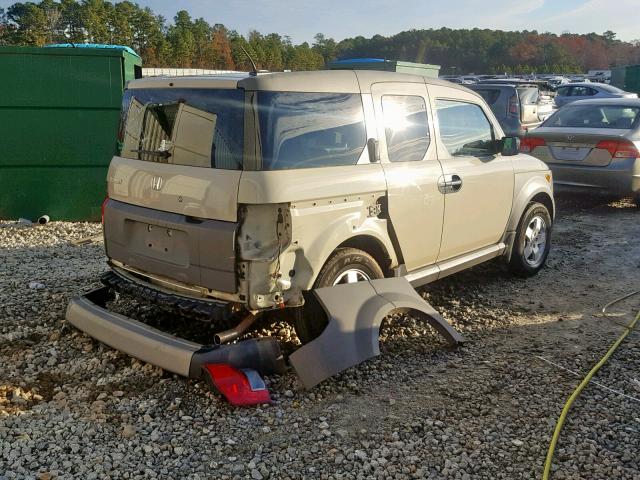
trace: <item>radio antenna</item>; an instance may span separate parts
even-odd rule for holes
[[[252,70],[249,75],[256,76],[257,76],[258,71],[255,62],[245,48],[241,45],[240,47],[249,60],[252,66]]]

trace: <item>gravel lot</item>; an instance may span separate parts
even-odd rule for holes
[[[39,228],[0,221],[0,479],[27,478],[190,478],[320,478],[324,479],[385,478],[520,479],[540,478],[549,440],[562,405],[579,381],[619,335],[640,305],[638,297],[614,307],[616,315],[604,317],[597,313],[604,303],[640,287],[640,213],[627,202],[607,203],[560,198],[549,265],[535,279],[514,279],[497,264],[484,265],[428,286],[423,293],[468,339],[468,345],[451,351],[431,329],[410,318],[391,318],[381,333],[382,355],[307,392],[300,390],[292,373],[268,379],[274,400],[273,405],[240,409],[231,407],[201,384],[168,374],[97,343],[64,323],[64,312],[69,298],[96,285],[105,265],[101,242],[77,247],[70,241],[101,232],[98,224],[54,223]],[[554,463],[553,479],[640,479],[640,331],[634,331],[615,355],[575,404],[560,440]],[[261,325],[258,333],[277,335],[290,350],[297,342],[292,328],[285,323]],[[124,302],[121,306],[143,319],[166,325],[168,316],[147,306]],[[181,322],[178,327],[195,335],[206,335]]]

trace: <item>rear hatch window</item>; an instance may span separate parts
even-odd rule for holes
[[[615,105],[569,105],[559,110],[544,123],[544,127],[561,127],[584,128],[615,129],[630,129],[636,125],[639,119],[640,108],[627,106]]]
[[[494,105],[497,101],[500,95],[500,89],[474,89],[486,102],[490,106]]]
[[[244,91],[236,89],[127,89],[124,94],[118,145],[118,153],[121,157],[153,162],[198,167],[237,170],[242,169],[244,134]]]

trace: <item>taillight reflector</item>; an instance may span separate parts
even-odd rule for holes
[[[636,158],[640,157],[640,153],[633,143],[625,140],[620,141],[618,140],[603,140],[596,145],[596,149],[600,149],[607,150],[610,154],[612,158]]]
[[[520,147],[520,151],[523,153],[531,153],[536,147],[545,146],[546,144],[545,139],[538,137],[532,137],[526,136],[521,140]]]
[[[108,195],[107,195],[102,203],[101,208],[101,222],[103,226],[104,224],[104,216],[106,203],[107,203],[109,199]]]

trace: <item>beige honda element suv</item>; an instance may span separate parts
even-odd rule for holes
[[[119,290],[214,321],[243,313],[285,309],[292,314],[301,342],[308,342],[321,333],[327,319],[309,291],[315,288],[392,276],[405,276],[415,287],[500,256],[519,274],[533,275],[544,265],[549,251],[554,208],[551,173],[543,162],[518,152],[519,140],[506,137],[484,99],[469,90],[451,83],[414,75],[371,71],[319,71],[247,75],[141,79],[130,82],[124,96],[118,155],[113,158],[108,175],[108,196],[103,206],[105,244],[111,270],[102,281]]]

